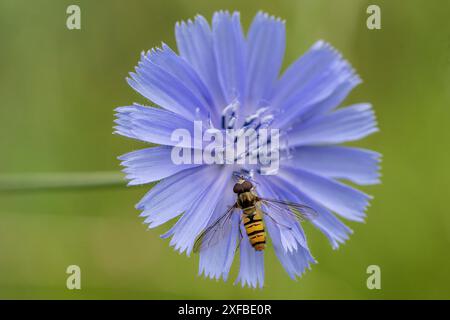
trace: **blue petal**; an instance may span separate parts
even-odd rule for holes
[[[141,60],[136,68],[136,73],[130,73],[130,78],[126,78],[131,87],[151,101],[167,110],[174,112],[190,120],[194,120],[198,118],[207,119],[208,115],[210,97],[208,92],[194,71],[190,68],[188,64],[178,57],[165,45],[163,50],[153,50],[142,54]]]
[[[157,147],[149,148],[128,153],[118,158],[123,161],[121,164],[127,168],[123,170],[127,175],[126,178],[130,180],[129,185],[136,185],[149,183],[155,181],[160,180],[184,170],[197,166],[196,164],[174,164],[171,159],[172,147],[164,146]]]
[[[239,234],[240,214],[239,210],[235,210],[232,217],[229,228],[220,231],[224,232],[222,240],[210,247],[204,248],[200,251],[199,274],[200,276],[203,272],[206,277],[218,279],[223,276],[224,280],[227,280],[230,268],[234,258],[238,238]],[[212,216],[206,227],[210,226],[214,222],[225,214],[228,210],[236,201],[236,195],[231,191],[235,183],[231,178],[220,201],[216,207]]]
[[[320,204],[337,213],[346,219],[363,222],[365,216],[364,212],[368,204],[371,197],[360,191],[334,180],[319,176],[304,170],[285,167],[279,169],[279,177],[292,184],[305,193],[309,197]]]
[[[325,99],[307,108],[299,117],[302,121],[307,120],[317,116],[323,115],[341,105],[341,104],[345,99],[354,87],[362,81],[357,77],[355,76],[337,86],[335,90]]]
[[[269,221],[269,220],[277,224],[280,228],[280,242],[281,246],[285,252],[293,252],[297,251],[299,247],[308,248],[306,237],[304,232],[301,226],[295,217],[286,215],[282,213],[278,213],[274,211],[269,207],[263,206],[262,210],[264,213],[265,222]],[[258,176],[258,181],[259,183],[257,192],[262,196],[267,198],[284,200],[284,193],[276,190],[272,180],[269,180],[267,176]]]
[[[274,108],[278,108],[283,112],[283,116],[278,118],[276,122],[276,127],[282,127],[304,115],[310,112],[324,113],[338,106],[354,86],[361,82],[348,62],[342,59],[341,55],[327,43],[319,40],[311,49],[288,68],[276,85],[271,102]]]
[[[258,106],[262,100],[266,101],[272,89],[279,74],[285,50],[285,23],[279,19],[270,16],[266,13],[259,12],[254,19],[248,33],[247,69],[247,96],[248,94],[247,104],[250,109]]]
[[[298,188],[294,185],[276,176],[271,176],[269,177],[261,177],[257,180],[266,179],[271,182],[270,183],[272,189],[275,193],[275,198],[294,202],[306,205],[314,209],[319,214],[309,221],[322,232],[329,240],[334,250],[337,249],[340,243],[344,243],[352,232],[353,231],[344,224],[328,210],[317,202],[313,200]],[[270,197],[270,194],[264,196]]]
[[[231,227],[224,239],[220,241],[217,245],[204,249],[200,252],[199,271],[199,275],[203,274],[212,279],[219,279],[222,277],[226,282],[233,261],[236,250],[237,242],[239,235],[239,225],[240,219],[239,214],[235,214],[232,218],[231,223]],[[218,208],[223,208],[219,204]],[[222,215],[224,212],[222,209]]]
[[[147,142],[165,145],[177,145],[179,141],[173,141],[171,138],[172,133],[178,129],[187,129],[193,138],[194,136],[194,126],[193,122],[172,112],[161,109],[137,105],[116,108],[117,115],[115,132],[127,137]],[[192,141],[185,145],[180,144],[180,146],[187,147],[191,147]]]
[[[258,287],[262,288],[264,283],[264,256],[263,251],[256,251],[251,245],[245,230],[241,223],[241,229],[242,239],[240,243],[240,268],[238,276],[235,282],[236,283],[240,282],[243,288],[246,285],[254,288]]]
[[[170,245],[181,253],[186,251],[189,256],[194,246],[195,239],[206,226],[208,222],[211,218],[217,205],[221,199],[222,195],[225,191],[228,182],[231,177],[231,172],[221,166],[207,166],[203,179],[198,180],[207,188],[196,201],[193,201],[190,207],[186,208],[186,212],[182,216],[170,230],[161,237],[166,238],[171,237]],[[180,187],[188,189],[192,192],[191,188],[196,188],[193,185],[194,176],[190,182]],[[171,201],[182,201],[179,195],[174,195]]]
[[[283,248],[282,243],[282,232],[280,227],[275,224],[272,220],[266,218],[266,226],[271,238],[274,249],[276,254],[282,265],[292,279],[296,279],[296,276],[300,276],[304,273],[307,268],[310,269],[310,263],[314,263],[316,262],[307,248],[300,246],[295,250],[286,252]]]
[[[225,103],[222,91],[217,74],[217,66],[214,53],[212,32],[205,18],[198,14],[194,22],[190,20],[186,22],[177,23],[175,30],[178,49],[182,57],[187,60],[196,71],[208,88],[213,98],[216,109],[215,117],[219,116]]]
[[[154,64],[160,67],[165,71],[169,73],[185,85],[195,97],[199,103],[197,106],[203,113],[208,114],[214,109],[214,103],[211,94],[205,84],[199,76],[198,74],[187,61],[180,57],[165,44],[163,42],[161,50],[158,48],[148,52],[144,60],[147,63]]]
[[[245,96],[245,78],[246,70],[245,59],[246,45],[240,22],[240,17],[238,12],[234,12],[231,16],[228,12],[221,11],[214,14],[213,19],[213,44],[217,65],[217,69],[219,80],[227,105],[238,99],[242,100]]]
[[[182,171],[163,180],[154,186],[143,198],[137,205],[136,208],[143,211],[141,214],[142,217],[146,217],[145,223],[149,224],[150,228],[156,227],[176,217],[190,208],[194,202],[199,201],[209,186],[211,182],[215,180],[215,176],[210,174],[215,172],[208,166],[203,166]],[[187,188],[188,184],[191,187]]]
[[[374,113],[369,104],[358,104],[343,108],[329,114],[313,118],[305,123],[299,123],[289,132],[288,139],[290,146],[326,144],[335,144],[357,140],[365,137],[377,131],[378,131]]]
[[[379,183],[379,165],[381,154],[368,150],[356,148],[339,146],[306,146],[296,148],[291,151],[291,158],[283,161],[283,165],[301,168],[319,175],[331,178],[339,178],[346,179],[358,184],[365,185]]]

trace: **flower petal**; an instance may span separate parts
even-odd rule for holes
[[[262,100],[267,100],[271,90],[272,89],[279,74],[285,50],[285,23],[279,19],[265,13],[259,12],[255,17],[249,29],[248,38],[247,64],[248,68],[247,73],[247,96],[248,94],[247,104],[249,108],[254,108],[258,106]]]
[[[231,16],[228,12],[219,11],[214,14],[212,24],[213,28],[213,44],[217,65],[217,69],[219,80],[225,100],[227,105],[238,99],[242,100],[245,96],[245,76],[246,72],[245,57],[246,45],[240,22],[240,16],[238,12],[234,12]]]
[[[220,114],[222,109],[225,104],[221,87],[218,79],[216,59],[214,53],[212,32],[206,19],[200,15],[196,15],[195,21],[177,23],[175,29],[177,45],[181,56],[188,61],[195,70],[206,85],[211,93],[216,107],[216,116]]]
[[[170,245],[181,253],[186,251],[189,256],[193,248],[196,237],[204,230],[212,215],[224,192],[228,182],[232,174],[221,166],[207,166],[208,170],[209,180],[214,180],[208,184],[206,178],[201,181],[208,188],[203,192],[197,201],[193,201],[191,207],[185,208],[186,211],[173,227],[161,237],[166,238],[171,237]],[[188,185],[190,190],[192,186],[192,180],[188,184],[184,185],[184,189]],[[174,197],[173,202],[180,198]]]
[[[314,118],[304,123],[300,123],[291,130],[288,134],[289,146],[315,145],[320,144],[335,144],[358,140],[378,131],[374,113],[370,104],[358,104],[343,108],[329,114]]]
[[[202,166],[182,171],[163,180],[154,186],[143,198],[137,205],[136,208],[143,211],[141,214],[142,217],[146,217],[145,223],[149,224],[149,228],[154,228],[176,217],[190,208],[194,202],[198,201],[203,194],[207,191],[208,187],[216,177],[211,173],[215,173],[214,168],[207,166]],[[189,185],[189,188],[185,187]]]
[[[209,107],[205,99],[205,88],[202,89],[199,80],[188,66],[188,64],[179,59],[174,58],[174,55],[169,52],[166,45],[164,50],[159,49],[150,51],[142,54],[141,60],[136,68],[136,73],[130,73],[130,77],[127,80],[131,87],[151,101],[167,110],[174,112],[190,120],[196,120],[199,116],[206,120],[208,116],[207,111]],[[168,68],[166,59],[172,60],[173,66]],[[178,61],[175,64],[174,60]]]
[[[379,170],[380,154],[369,150],[349,147],[337,146],[305,146],[296,148],[291,151],[291,157],[283,162],[283,165],[301,168],[308,171],[325,177],[346,179],[358,184],[365,185],[379,183]]]
[[[282,244],[282,232],[280,227],[275,224],[272,220],[268,219],[267,218],[266,223],[267,229],[270,235],[275,252],[282,265],[292,279],[294,279],[298,276],[300,276],[304,273],[307,268],[310,269],[310,263],[316,263],[310,252],[307,248],[300,246],[294,251],[284,251]]]
[[[157,65],[180,81],[195,97],[199,103],[197,106],[205,115],[211,112],[214,107],[214,103],[211,94],[203,81],[189,63],[179,56],[165,44],[163,42],[161,50],[159,47],[148,52],[144,59],[146,63]]]
[[[262,288],[264,283],[264,251],[256,251],[251,245],[245,230],[241,223],[241,229],[242,239],[240,243],[240,268],[238,276],[236,280],[235,279],[235,284],[240,282],[242,287],[246,285],[254,288],[258,287]]]
[[[332,47],[323,41],[319,41],[306,53],[288,68],[276,85],[273,96],[271,100],[273,107],[281,110],[284,114],[276,122],[276,127],[282,127],[295,120],[314,109],[324,113],[338,106],[354,86],[360,83],[360,79],[354,72],[350,64]]]
[[[281,246],[285,252],[294,252],[300,247],[308,249],[306,237],[304,231],[296,218],[291,215],[287,215],[283,212],[275,212],[273,208],[268,207],[267,205],[263,205],[262,210],[264,214],[265,221],[271,221],[277,224],[280,228],[280,240]],[[257,191],[259,195],[271,199],[277,199],[284,200],[285,196],[284,197],[285,192],[283,192],[279,189],[275,189],[272,179],[269,180],[268,176],[258,176],[259,187]]]
[[[240,218],[239,214],[235,214],[231,219],[231,227],[225,238],[214,246],[204,249],[200,252],[199,271],[199,275],[203,274],[209,278],[218,280],[222,277],[226,282],[235,255],[237,243],[239,235],[239,228]],[[223,206],[217,206],[220,208]]]
[[[135,151],[128,153],[118,158],[123,161],[121,164],[127,168],[123,170],[127,175],[126,178],[130,180],[129,185],[135,185],[144,184],[163,179],[179,172],[199,165],[197,164],[175,164],[171,159],[171,154],[173,147],[165,146],[160,146],[158,147],[148,148]]]
[[[364,221],[365,214],[364,212],[371,197],[360,191],[334,180],[323,177],[298,168],[282,167],[279,171],[279,176],[286,181],[294,185],[312,199],[317,202],[347,219],[361,222]]]
[[[183,117],[172,112],[157,108],[150,107],[146,107],[135,104],[136,105],[116,108],[117,115],[115,132],[124,136],[140,140],[146,142],[172,146],[179,145],[187,148],[196,142],[188,141],[188,145],[180,144],[171,138],[174,131],[178,129],[186,129],[193,138],[194,136],[194,126],[193,122]]]
[[[240,216],[240,212],[235,210],[231,219],[229,229],[221,230],[224,234],[220,241],[216,244],[210,247],[202,248],[200,252],[199,275],[203,273],[210,278],[220,279],[222,276],[226,282],[234,258],[239,234]],[[236,201],[236,196],[232,191],[234,184],[233,179],[230,179],[226,187],[221,200],[216,207],[212,216],[206,227],[209,226],[223,216]]]
[[[270,180],[272,190],[276,193],[276,197],[281,200],[289,201],[306,205],[314,209],[318,214],[310,222],[322,232],[329,240],[334,250],[337,249],[340,243],[344,243],[352,232],[353,231],[344,224],[328,210],[317,202],[313,200],[298,188],[294,185],[276,176],[271,176],[266,178]]]

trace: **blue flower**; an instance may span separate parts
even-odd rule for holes
[[[346,241],[352,231],[339,218],[355,221],[363,221],[370,196],[340,181],[344,180],[361,185],[379,183],[379,153],[354,147],[336,145],[361,139],[377,131],[375,116],[370,104],[362,103],[344,107],[339,107],[351,90],[361,82],[348,62],[328,44],[320,40],[280,75],[285,48],[285,22],[264,13],[257,13],[246,36],[241,27],[239,13],[215,12],[211,27],[202,16],[177,24],[175,28],[178,54],[165,45],[142,54],[139,64],[127,80],[131,87],[161,108],[136,105],[117,108],[116,133],[149,143],[161,145],[132,152],[120,157],[131,186],[159,181],[136,206],[151,229],[178,217],[177,222],[162,238],[171,238],[170,245],[180,252],[191,253],[196,239],[201,232],[219,218],[236,200],[236,195],[232,192],[235,172],[252,172],[258,194],[265,198],[281,199],[304,204],[314,209],[319,214],[310,222],[328,238],[333,248]],[[276,174],[264,175],[260,167],[231,164],[173,163],[171,156],[172,148],[178,143],[173,140],[172,133],[181,128],[194,135],[194,121],[199,121],[222,131],[230,128],[267,127],[281,129],[282,153]],[[236,282],[253,287],[264,286],[264,253],[253,249],[239,222],[240,214],[234,214],[224,238],[215,245],[201,250],[199,273],[211,278],[226,280],[238,246],[240,258],[240,270]],[[272,246],[283,267],[294,280],[316,261],[311,254],[302,227],[297,221],[285,218],[289,228],[284,228],[270,219],[264,220]],[[244,238],[239,243],[239,234]]]

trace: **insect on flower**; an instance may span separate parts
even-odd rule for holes
[[[348,94],[361,80],[350,65],[337,51],[324,41],[319,41],[282,73],[281,67],[285,49],[285,22],[261,12],[256,15],[247,33],[242,30],[239,13],[219,12],[214,13],[211,25],[200,14],[193,20],[176,24],[175,31],[178,54],[166,45],[142,53],[139,64],[127,80],[130,86],[158,107],[141,106],[137,104],[117,108],[116,133],[133,139],[160,145],[131,152],[120,157],[130,186],[158,182],[137,205],[150,229],[179,218],[162,237],[170,239],[170,245],[182,253],[199,252],[199,273],[211,278],[227,280],[236,252],[240,255],[237,282],[252,287],[262,287],[264,283],[264,252],[273,250],[290,277],[294,279],[304,273],[315,260],[310,252],[301,221],[306,220],[326,236],[334,249],[346,241],[352,231],[339,218],[362,222],[371,197],[344,182],[365,185],[379,183],[379,168],[380,154],[369,150],[338,144],[356,141],[378,131],[375,116],[370,104],[362,103],[341,107]],[[180,153],[182,161],[174,161],[174,154]],[[198,157],[198,153],[205,155],[208,149],[211,157]],[[174,133],[181,131],[180,139],[174,139]],[[194,160],[206,158],[215,160],[211,162]],[[198,132],[205,132],[201,138]]]
[[[290,217],[296,219],[300,222],[313,218],[317,213],[311,208],[305,205],[276,199],[261,198],[256,194],[254,185],[249,181],[241,176],[233,188],[233,192],[237,194],[237,198],[236,203],[232,206],[218,219],[202,232],[196,241],[194,247],[194,251],[198,252],[202,248],[213,246],[227,234],[226,229],[231,227],[232,222],[231,218],[237,209],[242,209],[242,214],[241,219],[237,221],[238,225],[243,224],[249,241],[254,250],[261,251],[265,249],[266,241],[266,235],[263,220],[263,215],[270,219],[279,226],[290,229],[291,228],[282,222]],[[262,211],[263,204],[269,211]],[[244,237],[240,234],[239,241]]]

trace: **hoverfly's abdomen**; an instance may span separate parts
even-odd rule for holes
[[[253,248],[258,251],[261,251],[265,249],[266,237],[263,221],[261,215],[257,210],[253,210],[253,213],[245,212],[244,209],[243,220],[244,226],[250,242]]]

